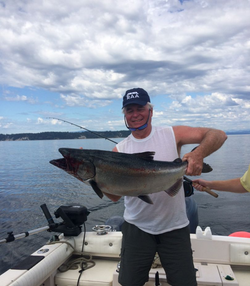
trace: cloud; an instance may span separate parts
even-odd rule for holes
[[[86,97],[78,95],[65,95],[61,94],[60,96],[63,101],[65,101],[66,105],[71,106],[82,106],[90,108],[96,108],[106,106],[110,104],[110,101],[108,100],[100,100],[94,99],[95,97],[94,95],[92,100]]]
[[[14,104],[18,102],[29,105],[45,105],[39,110],[57,113],[62,113],[62,109],[67,113],[78,107],[96,109],[110,108],[115,100],[121,98],[127,88],[143,86],[156,101],[161,95],[172,102],[167,112],[183,112],[177,122],[193,122],[195,114],[199,112],[199,117],[209,109],[220,118],[221,114],[226,117],[225,110],[230,114],[237,114],[242,107],[248,113],[250,87],[249,83],[250,43],[249,0],[236,1],[232,0],[196,0],[190,1],[180,0],[140,0],[136,1],[128,0],[121,1],[109,0],[104,1],[90,0],[69,1],[63,0],[28,1],[24,0],[10,0],[0,3],[0,35],[5,40],[0,42],[0,85],[18,88],[20,92],[8,94],[4,92],[1,98],[2,102]],[[166,121],[160,107],[155,113],[159,122],[171,123],[171,120]],[[34,93],[24,93],[23,89],[33,89]],[[114,127],[120,121],[114,116]],[[33,117],[31,122],[38,122]],[[45,93],[54,94],[49,97]]]
[[[16,102],[27,102],[31,104],[35,104],[37,101],[37,100],[31,97],[29,97],[25,95],[18,95],[18,94],[13,96],[9,95],[9,96],[6,95],[3,97],[5,101]]]
[[[170,107],[170,109],[174,109],[178,108],[187,109],[190,111],[188,112],[194,112],[208,110],[219,110],[227,108],[231,108],[239,105],[236,99],[232,95],[217,93],[211,93],[213,94],[201,96],[197,94],[196,98],[189,95],[179,98],[177,97],[173,102]]]
[[[104,83],[108,81],[108,85],[113,87],[121,81],[128,81],[140,82],[142,78],[150,83],[158,77],[159,90],[165,91],[161,86],[163,79],[171,93],[178,83],[180,91],[191,91],[198,88],[206,89],[199,80],[205,76],[207,88],[211,88],[215,80],[219,86],[218,78],[225,77],[224,72],[230,74],[232,78],[239,78],[242,74],[240,69],[232,72],[232,65],[239,60],[243,63],[248,51],[244,49],[249,46],[246,27],[248,19],[248,12],[245,5],[241,4],[231,9],[221,1],[209,1],[185,1],[181,3],[177,1],[141,1],[132,2],[126,1],[113,5],[114,1],[106,1],[95,6],[93,1],[81,1],[77,4],[73,4],[66,1],[45,1],[43,5],[37,5],[37,1],[27,2],[18,1],[16,8],[11,0],[5,7],[15,14],[15,18],[11,18],[7,13],[2,20],[2,34],[5,39],[5,43],[1,45],[1,50],[7,56],[4,65],[5,73],[13,84],[39,85],[58,92],[64,90],[80,93],[81,87],[96,82]],[[92,84],[92,92],[97,87]],[[129,3],[130,9],[124,9]],[[234,38],[239,43],[236,47]],[[22,73],[16,72],[22,69]]]
[[[236,131],[247,123],[249,127],[250,117],[249,109],[250,107],[250,100],[245,100],[237,98],[232,95],[217,93],[214,93],[202,96],[200,95],[192,96],[184,94],[177,96],[172,95],[173,100],[169,106],[164,107],[163,114],[167,114],[167,118],[163,119],[163,116],[157,116],[158,112],[154,112],[156,124],[181,125],[186,125],[185,122],[189,122],[189,125],[194,126],[210,126],[225,130]],[[248,130],[248,127],[244,128]]]
[[[44,119],[39,117],[37,120],[37,124],[42,124],[46,121]]]
[[[12,127],[13,123],[8,121],[7,119],[1,116],[0,117],[0,128],[5,129],[3,130],[7,130],[7,129]]]
[[[18,95],[14,96],[16,97],[7,97],[6,95],[5,100],[8,101],[27,101],[27,96],[23,95],[22,96]]]

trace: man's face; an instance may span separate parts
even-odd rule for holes
[[[129,127],[132,128],[137,128],[145,124],[147,121],[149,114],[149,109],[150,109],[148,105],[143,106],[136,104],[130,104],[124,108],[124,113]]]

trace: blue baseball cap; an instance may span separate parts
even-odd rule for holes
[[[123,97],[123,108],[128,105],[131,104],[138,104],[143,106],[150,102],[150,98],[148,94],[144,89],[140,88],[132,88],[134,89],[127,90],[124,96]]]

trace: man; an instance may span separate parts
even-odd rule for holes
[[[193,264],[192,254],[188,224],[189,224],[186,213],[184,192],[182,188],[175,197],[171,197],[164,192],[155,193],[150,195],[154,204],[150,205],[136,197],[124,197],[125,207],[124,217],[125,221],[122,227],[123,236],[119,277],[119,283],[124,286],[143,286],[148,280],[148,274],[150,269],[156,252],[159,254],[162,265],[166,272],[168,283],[174,286],[197,286],[195,270]],[[131,130],[131,134],[121,142],[112,150],[116,152],[133,153],[148,151],[155,151],[154,160],[171,161],[180,156],[181,148],[184,144],[190,144],[199,143],[200,145],[192,152],[188,153],[183,156],[183,161],[188,161],[188,166],[186,172],[187,175],[200,175],[202,170],[203,162],[204,158],[221,147],[227,137],[223,131],[207,128],[194,128],[186,126],[164,127],[158,127],[152,126],[153,106],[150,102],[150,98],[145,90],[141,88],[136,88],[126,91],[123,100],[123,110],[126,127]],[[119,196],[106,194],[113,201],[119,200]]]
[[[193,185],[196,189],[200,191],[204,191],[204,188],[214,189],[214,190],[230,192],[237,193],[245,193],[250,192],[250,164],[248,169],[242,177],[227,180],[209,181],[201,179],[193,180]]]

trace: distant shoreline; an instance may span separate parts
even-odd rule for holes
[[[131,132],[126,130],[122,130],[120,131],[95,131],[94,133],[99,134],[97,135],[93,134],[93,132],[84,131],[82,132],[50,132],[30,133],[8,134],[0,134],[0,141],[21,141],[42,140],[55,140],[76,139],[96,139],[100,138],[104,139],[109,138],[122,138],[127,137],[130,133]]]
[[[100,138],[104,139],[113,138],[122,138],[127,137],[130,133],[130,131],[126,130],[122,130],[120,131],[95,131],[96,134],[99,134],[99,136],[96,135],[91,132],[86,131],[80,132],[50,132],[30,133],[8,134],[0,134],[0,141],[20,141],[43,140],[54,140],[77,139],[96,139]],[[239,131],[235,132],[229,131],[225,133],[228,135],[237,135],[250,134],[250,130],[245,130],[247,131]]]

